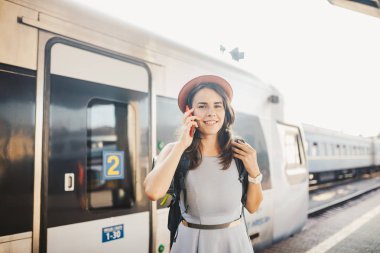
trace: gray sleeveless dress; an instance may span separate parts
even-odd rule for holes
[[[233,221],[237,219],[241,216],[242,205],[241,201],[242,191],[242,186],[239,180],[239,176],[234,159],[232,162],[230,168],[226,170],[222,170],[217,157],[204,157],[198,168],[189,171],[185,181],[187,193],[187,200],[189,207],[186,214],[182,194],[181,199],[180,206],[183,218],[188,222],[198,224],[221,224]],[[253,249],[250,241],[247,235],[243,218],[241,223],[229,228],[210,230],[205,230],[186,227],[181,222],[178,229],[178,236],[172,247],[171,253],[253,253]]]

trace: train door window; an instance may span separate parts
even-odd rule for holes
[[[301,164],[301,159],[299,149],[299,143],[298,139],[296,135],[287,134],[285,137],[285,145],[286,157],[286,161],[288,166],[296,166]]]
[[[308,179],[308,174],[305,163],[305,156],[299,128],[290,125],[278,124],[278,126],[283,153],[283,157],[285,161],[285,170],[289,184],[294,184],[303,182]],[[318,143],[314,142],[313,143],[312,149],[316,149],[314,147]],[[312,154],[316,152],[317,151],[312,151]]]
[[[342,148],[342,155],[346,156],[345,155],[347,154],[346,145],[343,145]]]
[[[336,153],[339,157],[341,155],[341,151],[340,146],[338,143],[336,146]]]
[[[133,159],[136,152],[136,132],[135,128],[136,122],[136,114],[135,110],[131,104],[121,103],[97,99],[95,99],[89,102],[87,113],[87,191],[89,195],[88,204],[90,209],[111,207],[122,208],[131,208],[135,203],[133,181],[134,163]]]
[[[258,117],[253,115],[237,112],[236,115],[235,122],[232,128],[235,134],[241,137],[248,143],[256,149],[257,155],[258,164],[263,175],[262,186],[264,190],[272,188],[271,181],[270,168],[268,152],[267,145],[265,139],[264,133]]]

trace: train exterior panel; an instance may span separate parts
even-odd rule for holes
[[[0,1],[1,31],[7,31],[0,42],[0,139],[0,172],[1,204],[0,251],[11,252],[118,252],[158,252],[159,248],[168,253],[167,207],[148,200],[143,191],[143,180],[152,166],[152,159],[166,143],[176,140],[175,132],[183,117],[176,104],[177,94],[184,83],[195,76],[205,74],[221,75],[232,83],[234,90],[233,106],[236,110],[236,135],[241,136],[257,150],[259,165],[263,174],[264,201],[257,212],[247,216],[248,231],[255,248],[261,248],[299,231],[307,220],[308,182],[302,131],[298,126],[284,123],[283,100],[280,92],[251,74],[233,65],[189,49],[113,19],[66,1],[14,1]]]

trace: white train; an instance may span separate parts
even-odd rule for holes
[[[308,166],[310,177],[310,185],[314,185],[351,178],[358,177],[364,174],[377,172],[380,171],[380,139],[374,137],[370,138],[345,134],[340,132],[303,123],[302,127],[305,137],[305,144],[307,156]]]
[[[233,105],[237,112],[235,132],[246,139],[258,152],[258,159],[263,175],[264,202],[256,213],[247,216],[248,230],[255,248],[261,248],[299,231],[307,220],[308,194],[308,174],[302,132],[297,125],[283,123],[283,98],[275,88],[262,82],[253,75],[234,66],[150,34],[103,15],[63,1],[0,0],[0,201],[0,252],[168,252],[169,233],[166,227],[168,209],[148,200],[143,191],[143,180],[152,166],[152,159],[163,145],[175,139],[174,132],[180,122],[181,114],[176,104],[177,93],[184,83],[197,75],[212,74],[223,76],[234,86]]]

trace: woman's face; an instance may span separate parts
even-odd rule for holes
[[[194,115],[201,117],[201,120],[197,121],[199,126],[197,130],[203,135],[216,135],[223,125],[224,120],[225,116],[225,109],[223,105],[223,100],[221,96],[217,92],[212,89],[207,88],[203,88],[198,92],[194,95],[192,107],[196,109],[194,109]]]

